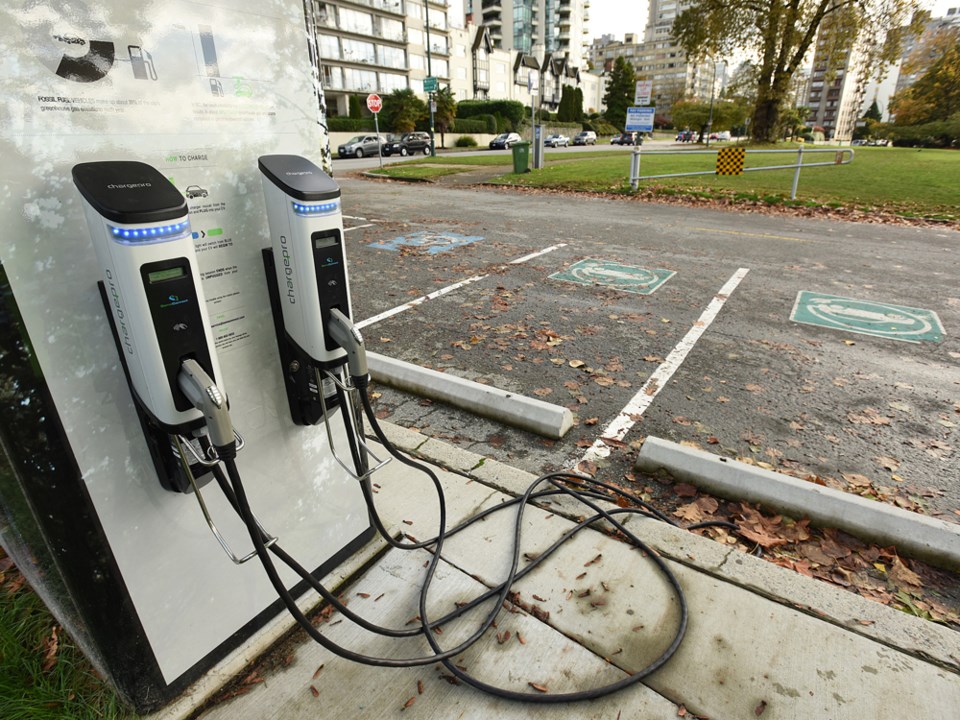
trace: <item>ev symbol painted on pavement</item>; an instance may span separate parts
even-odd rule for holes
[[[937,313],[926,309],[860,300],[807,291],[799,291],[790,319],[795,322],[907,342],[940,342],[945,333]]]
[[[600,285],[622,291],[645,295],[650,295],[676,273],[665,269],[650,269],[622,264],[610,261],[603,261],[588,258],[573,264],[565,270],[548,276],[552,279],[587,285]]]

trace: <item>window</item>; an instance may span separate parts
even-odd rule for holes
[[[342,39],[343,51],[343,59],[352,62],[376,63],[376,55],[373,43],[344,38]]]
[[[449,77],[448,64],[446,60],[438,59],[434,57],[431,61],[431,68],[434,76],[443,77]]]
[[[404,49],[385,46],[379,46],[380,64],[397,69],[406,69],[406,62]]]
[[[342,8],[339,9],[340,24],[340,28],[345,31],[368,35],[373,35],[373,25],[372,16],[368,13],[364,13]]]
[[[377,78],[375,72],[367,70],[343,68],[346,89],[367,92],[372,92],[376,90]]]
[[[389,73],[380,73],[380,92],[387,93],[393,92],[394,90],[405,89],[407,88],[407,81],[406,76]]]
[[[334,59],[340,59],[340,52],[339,41],[337,37],[319,34],[319,52],[321,58]]]
[[[407,2],[407,13],[408,17],[414,18],[422,20],[423,18],[423,6],[414,2]]]
[[[385,18],[380,18],[380,35],[386,39],[402,42],[404,38],[403,25],[402,21]]]
[[[425,57],[421,55],[410,53],[409,58],[410,68],[414,70],[425,70],[426,64]]]

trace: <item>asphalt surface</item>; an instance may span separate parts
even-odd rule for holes
[[[457,409],[377,386],[376,408],[381,417],[537,474],[575,465],[631,401],[654,392],[645,384],[696,325],[717,293],[741,269],[749,269],[667,380],[641,412],[629,412],[632,427],[621,442],[610,441],[611,456],[595,460],[599,480],[631,480],[637,447],[646,435],[658,436],[798,474],[813,474],[824,483],[960,522],[960,458],[955,447],[960,414],[958,249],[960,232],[737,213],[569,194],[533,193],[364,180],[350,174],[356,161],[336,162],[335,171],[342,188],[355,319],[363,320],[470,277],[486,276],[363,329],[369,350],[572,408],[579,423],[560,441],[551,441],[494,423]],[[936,311],[945,331],[940,342],[910,343],[792,322],[790,313],[801,290]],[[674,273],[651,296],[548,278],[585,257]],[[447,237],[451,233],[483,239],[433,255],[429,247],[384,249],[392,240],[424,232]],[[509,262],[560,244],[566,245],[519,264]]]

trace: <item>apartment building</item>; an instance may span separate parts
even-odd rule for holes
[[[421,93],[428,70],[445,85],[450,83],[450,58],[452,53],[447,13],[449,9],[446,0],[421,0],[417,3],[406,0],[315,0],[313,5],[321,67],[321,82],[324,89],[329,116],[348,115],[350,95],[364,95],[375,92],[383,94],[410,87]],[[429,14],[429,61],[427,51]]]
[[[590,34],[588,29],[590,0],[467,0],[466,7],[467,16],[476,24],[488,28],[495,48],[516,51],[529,54],[543,55],[547,53],[565,56],[574,67],[585,67]]]

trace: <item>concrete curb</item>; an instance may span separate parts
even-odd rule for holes
[[[539,400],[519,395],[405,362],[368,352],[367,357],[370,373],[373,379],[392,387],[443,402],[487,418],[552,439],[560,439],[573,425],[572,413],[568,409]]]
[[[648,437],[643,444],[635,465],[638,470],[649,473],[664,470],[675,478],[686,481],[717,495],[759,503],[793,516],[808,516],[814,524],[837,528],[863,539],[882,545],[893,545],[906,554],[954,571],[960,570],[960,526],[931,518],[861,497],[818,485],[654,437]]]
[[[365,172],[360,173],[364,177],[378,179],[385,179],[395,181],[414,183],[431,183],[435,184],[435,180],[427,178],[406,177],[385,175],[375,172]]]

